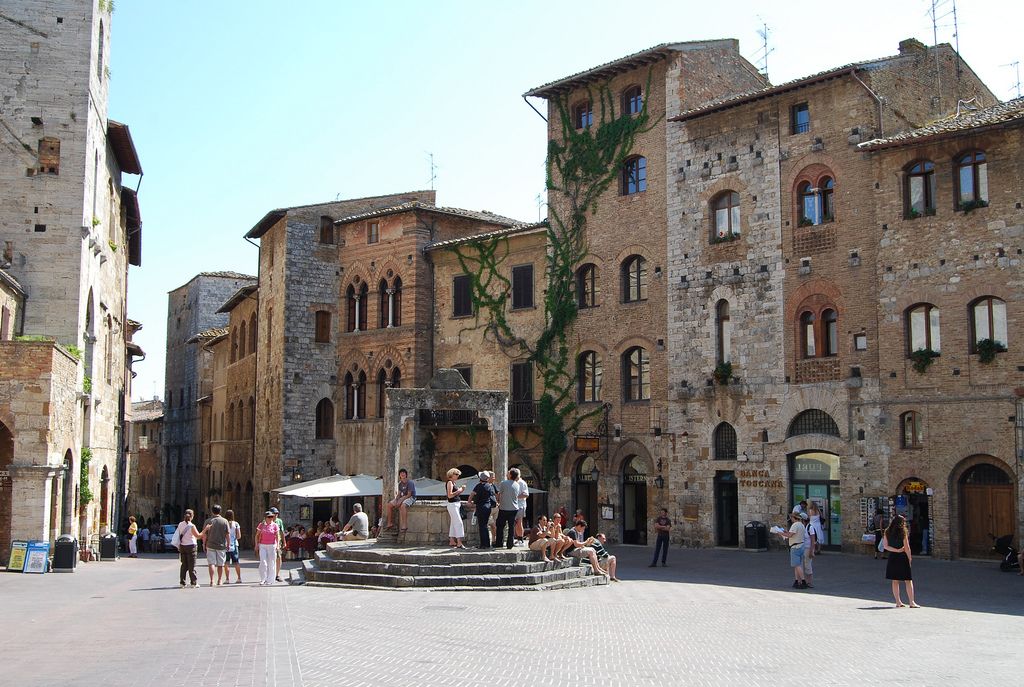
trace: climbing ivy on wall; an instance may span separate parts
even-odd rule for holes
[[[579,412],[575,399],[577,377],[575,348],[568,339],[578,314],[574,273],[587,257],[586,229],[588,218],[597,212],[596,202],[619,178],[621,167],[632,153],[637,135],[652,128],[646,98],[639,114],[615,116],[615,98],[607,82],[588,89],[596,123],[577,130],[568,94],[551,97],[557,133],[549,142],[546,164],[546,183],[549,194],[549,215],[546,227],[546,262],[544,274],[544,327],[533,339],[516,331],[507,318],[512,283],[503,266],[509,254],[508,236],[492,237],[450,247],[465,274],[470,276],[471,296],[476,316],[475,327],[482,327],[511,358],[531,360],[541,381],[537,422],[533,430],[538,435],[542,458],[542,470],[523,459],[546,486],[557,472],[558,459],[567,447],[567,435],[576,431],[584,420],[600,411]],[[521,445],[510,436],[510,453]],[[651,74],[645,92],[650,94]]]

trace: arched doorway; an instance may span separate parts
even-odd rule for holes
[[[901,482],[896,491],[896,497],[894,501],[894,508],[895,512],[907,518],[909,530],[911,550],[913,555],[929,555],[933,550],[933,529],[931,525],[932,509],[928,486],[924,481],[913,476]]]
[[[457,467],[461,474],[461,478],[471,477],[477,475],[479,471],[476,467],[469,465],[464,464]],[[522,471],[524,466],[518,466]]]
[[[100,504],[100,514],[99,529],[100,533],[104,532],[104,527],[110,527],[109,516],[109,483],[110,481],[108,467],[104,465],[101,475]]]
[[[806,500],[815,502],[822,513],[824,536],[823,548],[839,550],[841,542],[840,457],[825,451],[808,451],[790,455],[791,496],[794,504]]]
[[[4,424],[0,422],[0,474],[0,515],[0,553],[5,560],[10,547],[11,514],[12,496],[12,480],[10,470],[14,457],[14,445],[13,434]]]
[[[961,528],[961,555],[968,557],[987,557],[991,555],[992,538],[1015,532],[1015,524],[1012,481],[1009,475],[1001,468],[991,463],[983,462],[974,465],[965,471],[959,481]]]
[[[590,527],[590,531],[596,531],[598,511],[598,488],[597,479],[599,475],[594,457],[590,455],[585,455],[578,460],[574,474],[573,486],[574,502],[574,510],[581,510]],[[572,524],[567,522],[566,526]]]
[[[64,458],[64,462],[62,494],[63,498],[62,519],[61,527],[64,534],[70,534],[72,531],[74,514],[73,510],[74,481],[73,477],[74,473],[74,458],[71,449],[67,449]]]
[[[622,485],[623,543],[627,544],[646,545],[647,541],[647,470],[644,461],[636,455],[629,455],[624,462],[622,470]]]
[[[716,546],[731,547],[739,546],[738,483],[734,471],[716,471],[714,482],[716,541]]]

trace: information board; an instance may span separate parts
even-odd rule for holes
[[[25,563],[28,545],[27,541],[13,541],[11,544],[11,550],[7,568],[8,572],[22,572]]]
[[[37,573],[41,574],[47,571],[49,547],[49,542],[43,541],[31,541],[28,543],[27,554],[24,565],[23,572],[28,573]]]

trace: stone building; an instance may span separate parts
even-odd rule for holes
[[[161,452],[163,415],[163,403],[158,397],[145,401],[133,402],[130,414],[127,418],[128,456],[128,480],[126,494],[125,516],[134,515],[141,525],[151,521],[160,523],[162,502],[160,498]]]
[[[13,436],[11,479],[15,513],[2,537],[46,539],[61,531],[87,539],[115,521],[121,500],[124,475],[123,426],[131,360],[125,346],[130,328],[126,312],[127,266],[141,263],[141,221],[135,192],[122,186],[122,175],[143,173],[127,126],[107,117],[111,18],[108,6],[62,0],[47,3],[14,0],[5,4],[0,27],[0,84],[5,95],[0,110],[0,263],[26,294],[26,307],[18,319],[20,334],[51,342],[13,342],[6,350],[20,352],[12,362],[0,366],[0,384],[6,384],[8,395],[0,405],[4,433]]]
[[[794,502],[809,498],[820,503],[828,519],[827,544],[854,549],[872,511],[906,488],[932,491],[939,486],[932,471],[926,487],[917,473],[891,484],[894,474],[923,471],[894,465],[910,455],[899,451],[891,413],[920,379],[883,357],[890,346],[910,354],[902,333],[880,329],[893,308],[887,290],[903,293],[917,268],[885,257],[894,231],[908,235],[931,218],[910,226],[897,222],[878,199],[898,195],[903,171],[883,168],[858,144],[908,131],[956,112],[960,100],[990,106],[996,99],[948,44],[928,48],[914,39],[901,42],[898,55],[843,67],[706,104],[674,116],[668,166],[672,174],[668,220],[671,425],[685,447],[668,480],[682,510],[681,540],[692,545],[737,545],[747,520],[781,523]],[[944,495],[931,505],[913,507],[915,537],[928,528],[937,554],[948,555],[950,521]],[[950,211],[947,218],[962,233],[974,226]],[[992,241],[979,233],[971,246]]]
[[[566,452],[550,502],[583,510],[589,522],[599,523],[613,541],[644,544],[648,539],[649,524],[657,508],[670,505],[669,491],[659,489],[681,457],[678,437],[669,433],[668,400],[673,377],[669,373],[667,311],[669,299],[668,258],[668,206],[676,169],[667,156],[672,127],[667,119],[712,100],[766,86],[767,82],[740,54],[735,39],[664,44],[528,91],[525,95],[547,99],[548,139],[557,140],[563,135],[557,102],[563,100],[577,129],[599,125],[608,97],[602,97],[601,86],[607,86],[613,109],[608,116],[639,112],[645,104],[651,121],[647,130],[637,135],[631,156],[624,162],[619,181],[601,195],[586,226],[587,260],[577,271],[579,315],[574,332],[582,365],[590,366],[589,383],[579,385],[580,411],[595,413],[580,431],[593,445]],[[549,205],[556,210],[562,200],[552,192]]]
[[[242,287],[256,282],[256,277],[228,271],[202,272],[168,294],[163,453],[161,472],[161,510],[164,521],[177,522],[185,508],[201,509],[206,496],[201,490],[199,447],[202,437],[198,400],[211,392],[213,366],[203,364],[202,350],[188,342],[202,332],[227,325],[228,315],[219,311],[224,303]]]

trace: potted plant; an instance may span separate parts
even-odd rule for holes
[[[912,352],[909,356],[912,362],[913,369],[920,374],[924,374],[931,365],[936,357],[941,354],[928,348],[922,348]]]
[[[720,385],[727,385],[732,377],[733,368],[731,362],[725,361],[719,363],[715,368],[712,374],[715,381]]]
[[[976,342],[975,347],[976,351],[979,355],[979,362],[983,364],[988,364],[994,361],[997,353],[1007,351],[1006,345],[996,340],[990,338],[986,338]]]

